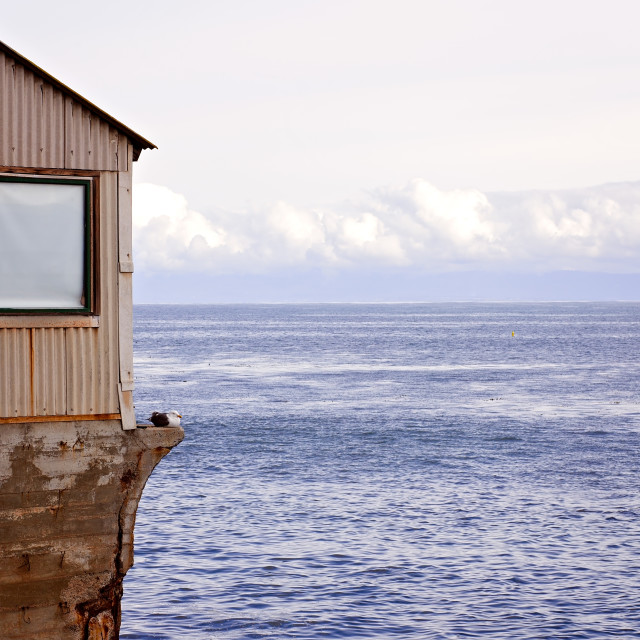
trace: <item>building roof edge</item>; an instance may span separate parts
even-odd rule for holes
[[[136,160],[143,149],[157,149],[156,145],[137,133],[109,114],[91,102],[31,61],[10,47],[0,40],[0,50],[15,60],[20,64],[44,80],[81,104],[95,115],[107,122],[116,129],[130,139],[134,147],[134,160]]]

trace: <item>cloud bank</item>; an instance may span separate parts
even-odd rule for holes
[[[264,274],[295,270],[328,270],[334,272],[405,270],[441,273],[468,271],[513,271],[535,273],[568,270],[596,271],[606,273],[639,273],[640,265],[640,182],[610,184],[586,189],[488,194],[474,189],[442,190],[422,179],[416,179],[401,187],[380,189],[334,207],[304,209],[282,201],[265,210],[199,212],[191,209],[186,198],[162,186],[141,183],[134,188],[134,246],[137,271],[218,275]]]

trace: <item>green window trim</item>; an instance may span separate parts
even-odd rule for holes
[[[77,305],[72,305],[66,300],[67,305],[45,304],[37,306],[15,304],[3,305],[7,301],[6,288],[10,280],[10,266],[5,262],[0,273],[0,314],[25,315],[89,315],[93,313],[93,280],[94,276],[93,269],[92,213],[93,181],[87,178],[71,177],[10,175],[4,174],[0,176],[0,191],[4,185],[15,185],[72,186],[81,188],[81,198],[75,198],[81,202],[82,212],[78,210],[72,213],[82,220],[82,230],[78,229],[76,223],[70,232],[75,234],[77,245],[81,230],[82,246],[81,251],[76,251],[77,261],[60,247],[57,257],[74,263],[73,267],[76,284],[75,298],[79,301]],[[0,199],[0,251],[3,243],[2,235],[7,233],[2,224],[11,217],[11,204],[4,202]],[[23,237],[29,233],[28,219],[21,230]],[[20,260],[20,251],[11,246],[16,256],[15,260]],[[38,203],[30,205],[34,213],[38,213]],[[24,259],[28,261],[33,254],[26,250]],[[50,217],[49,224],[54,228],[55,220]],[[48,246],[56,247],[55,238]],[[15,223],[20,221],[15,218],[8,223]],[[29,211],[29,204],[23,209]],[[55,276],[46,275],[53,280]]]

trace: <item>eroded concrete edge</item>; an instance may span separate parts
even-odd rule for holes
[[[118,421],[4,425],[0,430],[0,557],[4,558],[0,571],[0,638],[116,640],[119,632],[123,577],[133,563],[133,535],[136,511],[145,485],[157,463],[185,437],[182,428],[122,430]]]

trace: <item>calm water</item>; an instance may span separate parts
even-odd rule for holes
[[[354,638],[442,639],[465,638],[527,639],[640,638],[640,304],[143,306],[135,311],[136,409],[141,420],[154,409],[178,408],[184,417],[186,439],[159,465],[148,483],[137,514],[135,565],[125,580],[122,639]]]

